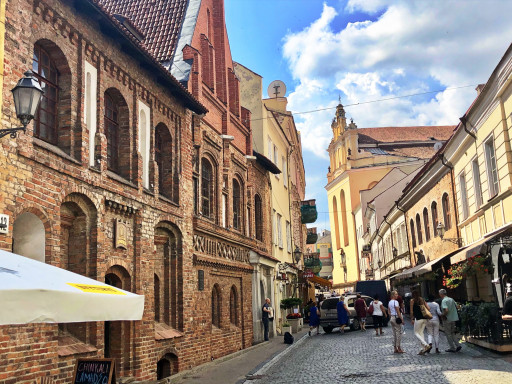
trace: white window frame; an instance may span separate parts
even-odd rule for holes
[[[469,216],[469,210],[467,194],[467,188],[466,177],[464,171],[459,174],[459,183],[460,195],[463,220],[467,219]]]
[[[283,245],[282,226],[282,217],[278,212],[277,215],[277,236],[278,244],[279,248],[283,249]]]
[[[278,167],[279,167],[279,163],[278,165],[279,159],[279,151],[276,145],[274,143],[274,164]],[[280,179],[279,178],[279,174],[275,174],[276,178]]]
[[[282,156],[282,165],[283,171],[282,169],[283,175],[283,183],[285,188],[288,188],[288,180],[287,167],[287,163],[285,157],[286,156]]]
[[[273,210],[272,220],[273,220],[272,226],[273,228],[273,241],[274,245],[276,245],[278,244],[277,239],[277,214],[275,210]]]
[[[475,157],[472,162],[473,184],[474,188],[475,202],[476,210],[477,210],[482,206],[483,202],[483,197],[481,183],[480,172],[479,168],[478,157]]]
[[[495,196],[499,193],[499,179],[497,165],[496,155],[496,151],[494,143],[494,137],[491,135],[484,143],[484,151],[486,163],[486,169],[488,184],[489,200]],[[492,155],[489,151],[490,148],[492,151]]]
[[[269,135],[268,140],[268,157],[272,162],[273,152],[273,144],[271,139]]]
[[[286,231],[287,245],[287,249],[288,253],[292,253],[292,248],[291,229],[291,225],[289,221],[286,221]]]

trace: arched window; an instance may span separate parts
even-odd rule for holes
[[[420,245],[424,242],[423,241],[421,226],[421,221],[420,216],[418,213],[416,216],[416,225],[418,241],[418,245]]]
[[[335,229],[335,234],[337,250],[341,248],[340,237],[339,225],[338,220],[338,214],[339,214],[338,210],[336,197],[334,195],[333,200],[333,210],[332,208],[333,213]]]
[[[212,325],[218,328],[220,328],[220,315],[221,311],[220,300],[220,290],[217,284],[215,284],[212,291],[211,304],[211,309]]]
[[[112,98],[109,94],[105,94],[105,130],[107,138],[107,165],[109,169],[115,172],[118,172],[119,166],[119,132],[118,111],[117,106],[114,102]]]
[[[233,227],[238,230],[242,229],[241,228],[242,218],[241,216],[242,212],[241,207],[242,203],[241,190],[241,186],[237,179],[233,179],[233,197],[232,195],[233,201]]]
[[[425,240],[427,243],[430,239],[430,223],[428,215],[428,209],[425,207],[423,211],[423,219],[425,231]]]
[[[34,136],[56,145],[58,141],[58,114],[59,92],[59,73],[56,65],[50,54],[39,43],[34,45],[33,68],[33,73],[38,79],[44,92],[34,120]]]
[[[171,136],[168,128],[163,124],[158,124],[155,130],[155,162],[157,163],[158,173],[158,178],[159,194],[174,201],[173,196],[174,187],[173,180],[173,145]]]
[[[444,224],[445,230],[449,230],[451,227],[451,217],[448,193],[444,193],[442,197],[442,204],[443,214]]]
[[[255,196],[255,221],[256,239],[260,241],[263,241],[263,212],[262,201],[261,197],[257,194]]]
[[[437,228],[439,221],[438,221],[437,202],[435,201],[433,201],[431,205],[432,222],[433,226],[433,232],[435,238],[437,235]]]
[[[202,158],[201,165],[201,214],[208,218],[213,218],[214,212],[214,184],[215,184],[213,168],[211,163],[206,158]]]
[[[340,207],[342,219],[343,232],[344,242],[344,246],[349,246],[350,241],[349,240],[348,222],[347,219],[347,209],[346,205],[345,192],[342,190],[340,194]]]
[[[238,326],[238,298],[237,291],[235,286],[232,286],[230,293],[230,320],[231,324]]]

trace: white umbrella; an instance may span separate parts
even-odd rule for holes
[[[141,320],[144,307],[144,296],[131,293],[83,276],[28,258],[0,250],[0,325],[13,324],[40,323],[55,323],[97,321],[132,320]]]

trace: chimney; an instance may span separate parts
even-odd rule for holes
[[[477,95],[480,95],[481,91],[482,91],[486,84],[484,83],[485,84],[480,84],[476,87]]]

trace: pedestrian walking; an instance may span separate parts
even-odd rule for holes
[[[445,289],[439,290],[439,294],[442,299],[441,305],[444,329],[447,340],[450,348],[445,351],[450,353],[458,352],[462,349],[457,338],[455,334],[456,323],[459,319],[456,304],[453,298],[448,297]]]
[[[442,314],[441,310],[439,306],[435,301],[434,295],[430,294],[428,298],[427,305],[432,316],[432,319],[428,320],[426,326],[428,337],[428,342],[431,348],[435,348],[436,353],[440,353],[439,346],[439,337],[440,317]]]
[[[340,296],[339,302],[337,304],[337,310],[338,322],[340,329],[340,331],[343,335],[345,326],[349,323],[349,318],[348,314],[349,312],[347,307],[345,303],[344,302],[344,296]]]
[[[270,315],[272,312],[272,310],[270,306],[271,301],[270,298],[265,298],[265,303],[262,308],[262,320],[264,327],[264,339],[265,341],[269,341],[269,319]]]
[[[309,324],[310,328],[308,333],[311,337],[311,333],[314,328],[318,329],[317,330],[317,335],[319,334],[320,316],[320,312],[319,307],[320,306],[315,303],[313,303],[309,311]]]
[[[412,298],[410,304],[411,322],[414,326],[414,333],[420,342],[422,347],[418,354],[423,355],[431,350],[432,347],[425,341],[424,336],[424,332],[427,322],[432,316],[429,312],[424,299],[420,297],[419,292],[414,290],[412,293]]]
[[[366,326],[367,306],[365,301],[361,296],[361,294],[357,294],[357,298],[354,304],[355,312],[356,310],[356,315],[359,320],[361,331],[366,331]]]
[[[389,313],[391,318],[390,320],[393,332],[393,339],[394,353],[404,353],[401,347],[402,330],[401,327],[403,323],[403,318],[401,310],[400,305],[397,299],[398,295],[397,291],[392,291],[390,295],[391,299],[388,305]]]
[[[400,306],[400,310],[403,316],[405,314],[405,310],[404,301],[402,297],[397,293],[397,297],[396,299],[398,302]],[[406,323],[402,322],[401,327],[401,331],[404,336],[405,334],[405,324]]]
[[[383,330],[382,330],[384,318],[387,314],[386,309],[381,301],[379,301],[379,296],[376,294],[370,306],[371,307],[370,311],[372,315],[374,328],[376,332],[376,336],[383,335]]]

